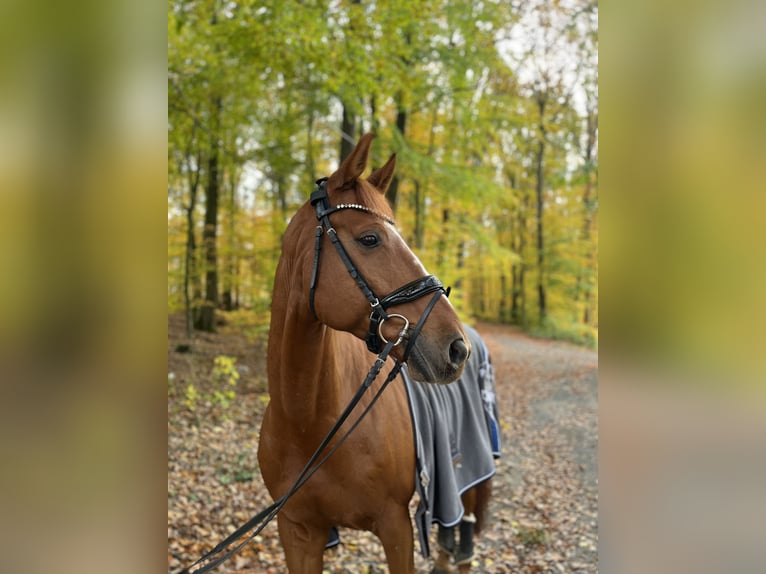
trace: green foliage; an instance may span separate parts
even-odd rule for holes
[[[227,325],[226,329],[231,329],[246,336],[252,342],[266,339],[269,329],[269,325],[270,315],[267,309],[239,309],[237,310],[225,313],[226,321]]]
[[[398,152],[397,224],[426,266],[454,287],[453,300],[462,316],[514,322],[543,334],[595,345],[598,321],[597,7],[590,2],[456,3],[442,0],[280,3],[251,0],[234,4],[170,0],[168,20],[168,309],[183,309],[189,230],[197,243],[190,256],[188,292],[194,309],[203,301],[205,261],[201,244],[206,180],[211,149],[220,149],[218,168],[221,188],[216,245],[220,295],[237,308],[254,312],[260,320],[244,325],[254,336],[264,331],[282,233],[295,209],[306,200],[316,177],[329,174],[338,162],[340,114],[346,108],[358,134],[374,129],[378,137],[372,151],[373,163],[379,167],[391,151]],[[547,318],[538,312],[538,278],[546,292]],[[540,227],[544,241],[542,266],[536,244]],[[538,214],[536,191],[541,178],[543,210]],[[186,215],[195,196],[191,230]],[[407,118],[403,134],[396,125],[400,117]],[[189,405],[202,400],[189,391]],[[217,403],[229,400],[222,390]]]
[[[224,410],[228,409],[235,396],[234,388],[240,376],[235,364],[236,358],[223,355],[219,355],[214,360],[211,376],[211,388],[209,392],[203,391],[190,382],[185,389],[184,405],[191,411],[195,411],[201,402],[214,407],[218,407]]]
[[[191,411],[195,411],[197,406],[197,402],[201,399],[201,394],[193,383],[189,383],[186,388],[185,393],[184,403],[187,408]]]
[[[233,482],[247,482],[253,479],[256,473],[255,469],[250,467],[244,455],[239,454],[236,461],[230,468],[220,467],[217,470],[218,479],[221,484],[225,485],[230,484]]]
[[[592,327],[578,322],[565,321],[548,316],[540,323],[536,324],[530,328],[530,334],[536,337],[541,338],[560,340],[567,341],[580,345],[592,348],[597,348],[598,342],[598,330]]]
[[[218,383],[224,388],[220,389],[214,389],[212,397],[212,402],[219,405],[224,409],[228,407],[235,396],[233,388],[239,379],[239,374],[235,366],[236,358],[220,355],[214,359],[214,365],[212,373],[213,380]]]

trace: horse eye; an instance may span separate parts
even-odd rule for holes
[[[379,241],[378,237],[373,234],[362,235],[358,240],[364,247],[374,247],[378,245]]]

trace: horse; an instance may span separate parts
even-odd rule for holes
[[[283,236],[282,250],[274,281],[267,360],[269,402],[262,421],[258,451],[259,464],[266,488],[275,500],[284,495],[370,369],[374,354],[384,346],[391,351],[385,363],[388,367],[405,360],[412,377],[429,385],[447,385],[461,376],[470,352],[470,341],[439,280],[429,274],[398,233],[385,194],[395,172],[396,154],[363,180],[373,135],[367,133],[330,177],[319,181],[311,198],[293,216]],[[411,415],[404,385],[392,384],[345,442],[286,503],[277,516],[278,530],[290,574],[321,574],[328,533],[336,526],[371,531],[381,540],[390,573],[414,574],[413,533],[408,504],[415,490],[416,462]],[[359,408],[370,405],[371,399],[363,395]],[[371,391],[382,383],[374,382]]]

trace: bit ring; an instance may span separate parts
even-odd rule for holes
[[[390,314],[381,321],[378,326],[378,334],[384,344],[388,344],[389,342],[385,337],[382,332],[382,327],[386,320],[393,318],[401,319],[404,323],[403,327],[399,333],[397,338],[393,346],[398,346],[402,341],[404,337],[407,333],[410,324],[408,319],[402,315],[393,313]]]

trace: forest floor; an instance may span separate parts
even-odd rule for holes
[[[475,572],[562,573],[593,573],[598,572],[597,351],[558,342],[532,338],[511,327],[481,323],[475,326],[488,345],[496,371],[496,387],[503,433],[502,452],[493,481],[490,524],[476,544]],[[195,333],[190,352],[177,352],[177,346],[185,342],[183,315],[169,317],[168,358],[168,571],[174,571],[190,563],[272,501],[263,485],[257,462],[258,429],[267,402],[265,365],[266,329],[247,325],[233,313],[215,335]],[[383,550],[377,539],[369,533],[340,529],[342,545],[325,553],[325,573],[386,572]],[[253,541],[215,572],[285,572],[285,566],[275,524],[271,524]],[[215,356],[235,357],[238,376],[234,399],[227,405],[212,396],[213,388],[223,388],[211,375]],[[416,541],[416,565],[418,573],[430,572],[431,559],[422,558]],[[435,545],[435,527],[432,532],[432,549]]]

